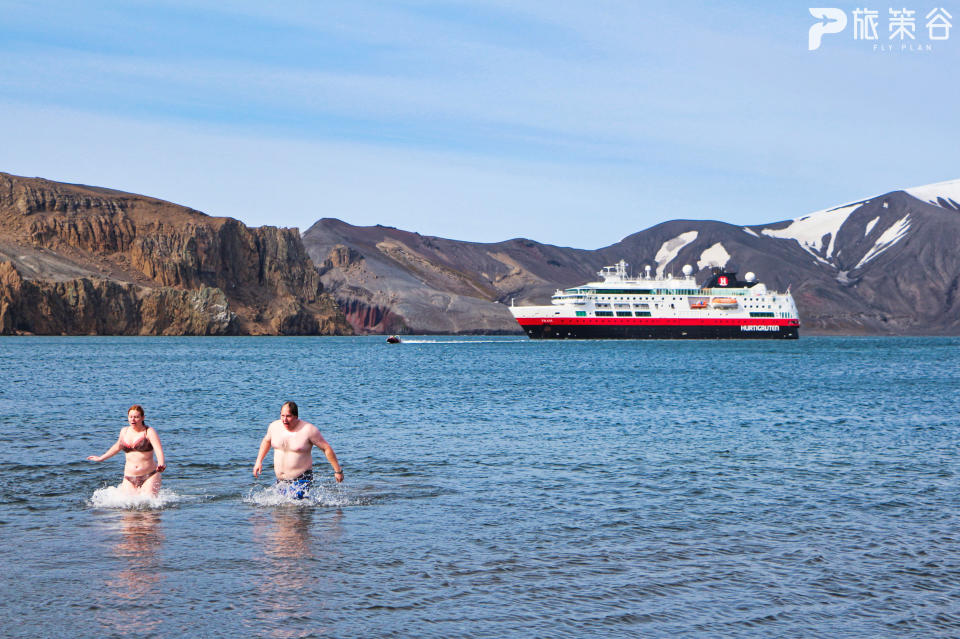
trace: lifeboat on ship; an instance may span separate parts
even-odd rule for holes
[[[738,300],[732,297],[714,297],[711,301],[711,305],[713,308],[724,309],[733,309],[738,307]]]
[[[691,309],[702,309],[707,308],[708,302],[703,299],[691,301],[689,305]]]

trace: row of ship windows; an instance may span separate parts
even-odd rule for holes
[[[714,291],[719,290],[724,293],[710,293],[706,292],[702,289],[566,289],[565,293],[578,296],[591,295],[663,295],[667,296],[671,295],[692,296],[700,295],[731,294],[745,295],[743,291],[731,292],[725,289],[710,289]]]
[[[642,298],[647,301],[653,301],[657,302],[668,301],[671,297],[657,297],[655,298]],[[584,299],[580,296],[562,296],[558,299]],[[624,298],[599,297],[595,299],[609,301]],[[674,296],[672,301],[680,301],[687,298]],[[626,297],[627,300],[635,301],[641,299],[638,297]],[[772,298],[771,302],[777,302],[777,298]],[[711,296],[696,296],[699,298],[705,298]]]
[[[711,292],[699,291],[657,291],[653,294],[660,295],[656,299],[661,301],[671,297],[675,300],[680,300],[686,297],[707,297],[719,295],[745,297],[746,293],[719,289],[715,289]],[[604,300],[627,299],[632,300],[636,300],[642,297],[647,298],[651,295],[642,295],[614,296],[616,297],[600,296],[568,295],[561,295],[555,296],[561,299],[575,299],[577,300],[590,298]],[[771,301],[776,302],[778,297],[773,297]]]
[[[612,304],[613,309],[630,309],[632,305],[628,304]],[[770,309],[773,305],[745,305],[746,309],[755,308],[765,308]],[[600,309],[607,309],[612,308],[610,304],[602,303],[595,304],[595,308]],[[633,304],[632,308],[637,309],[647,309],[651,307],[647,304]],[[675,305],[671,303],[670,308],[674,309]],[[767,316],[762,314],[757,316],[759,317]],[[660,308],[659,304],[654,307]],[[773,316],[772,312],[769,316]]]
[[[638,311],[635,313],[628,311],[616,311],[615,313],[612,311],[596,311],[594,315],[597,317],[613,317],[614,315],[618,317],[650,317],[651,313],[648,311]],[[577,311],[576,314],[579,317],[583,317],[588,314],[584,311]]]
[[[763,308],[770,309],[774,306],[769,304],[765,305],[760,304],[758,305],[744,305],[744,308],[750,309],[751,308]],[[631,304],[612,304],[613,309],[630,309]],[[638,304],[633,304],[632,308],[637,309],[646,309],[651,308],[649,304],[640,303]],[[611,308],[611,304],[605,303],[596,303],[594,308],[603,309]],[[672,303],[669,308],[676,308]],[[658,308],[659,308],[659,305],[654,305]]]

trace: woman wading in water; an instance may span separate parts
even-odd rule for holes
[[[101,462],[122,451],[126,454],[123,483],[119,487],[124,493],[155,496],[160,491],[162,473],[166,468],[163,450],[156,430],[144,424],[144,409],[135,403],[128,411],[127,415],[129,426],[121,429],[117,442],[101,456],[87,456],[88,460]]]

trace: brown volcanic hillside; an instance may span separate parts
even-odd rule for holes
[[[382,333],[409,332],[443,334],[470,333],[520,333],[519,328],[506,306],[514,297],[518,303],[528,298],[547,297],[555,291],[557,281],[577,282],[596,272],[599,261],[588,251],[550,246],[523,239],[516,239],[493,244],[472,243],[426,236],[385,226],[357,227],[332,218],[319,219],[304,235],[304,242],[310,255],[319,266],[324,285],[336,298],[357,332]]]
[[[270,227],[250,228],[231,218],[217,218],[161,200],[106,189],[0,174],[0,333],[168,335],[286,334],[348,334],[353,332],[331,297],[326,294],[296,230]]]

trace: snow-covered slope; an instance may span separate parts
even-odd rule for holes
[[[760,228],[760,234],[774,238],[795,241],[819,262],[843,270],[861,268],[908,236],[911,230],[910,214],[890,209],[890,194],[870,198],[815,212],[771,228]],[[949,210],[960,211],[960,179],[903,189],[905,193],[925,203]],[[837,259],[840,249],[837,245],[841,230],[853,225],[851,216],[862,209],[878,211],[860,228],[859,237],[866,241],[871,238],[867,244],[859,243],[845,247],[847,258],[854,252],[859,252],[860,256],[854,267],[852,262],[846,261],[844,269]],[[861,219],[856,225],[864,224]]]
[[[685,246],[697,239],[698,231],[694,230],[682,234],[669,240],[662,244],[654,259],[657,263],[657,267],[656,272],[658,277],[662,277],[667,266]]]
[[[836,236],[839,230],[853,211],[861,206],[861,202],[840,207],[816,212],[794,220],[789,226],[781,229],[763,229],[760,233],[771,237],[796,240],[802,247],[813,255],[819,260],[827,262],[834,252]],[[829,236],[828,244],[824,253],[823,246],[824,238]]]
[[[922,186],[904,189],[907,193],[923,201],[945,208],[949,208],[955,210],[960,210],[960,179],[953,180]]]

